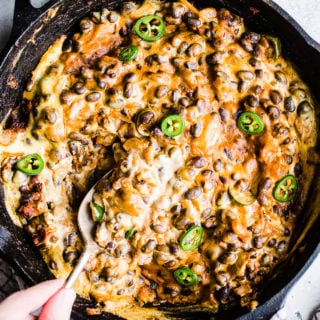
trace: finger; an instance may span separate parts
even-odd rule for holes
[[[45,305],[39,317],[39,320],[69,320],[71,315],[72,307],[76,297],[76,292],[72,289],[62,289],[51,298]]]
[[[28,289],[17,292],[10,296],[0,304],[0,319],[24,319],[28,314],[42,306],[42,305],[62,287],[64,283],[64,279],[59,279],[55,280],[47,281],[32,287]],[[14,317],[11,316],[14,315]]]

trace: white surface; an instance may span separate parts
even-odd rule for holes
[[[320,304],[320,258],[319,256],[309,269],[303,276],[287,296],[285,307],[285,312],[282,313],[282,320],[309,320],[311,312]],[[320,43],[320,0],[273,0],[281,6],[293,16],[300,25],[316,40]],[[6,26],[10,23],[11,17],[10,13],[13,6],[14,0],[0,0],[0,50],[2,45],[4,42],[5,36],[4,31]],[[33,3],[43,3],[47,0],[32,0]]]

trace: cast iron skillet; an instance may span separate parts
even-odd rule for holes
[[[31,7],[27,0],[18,0],[16,4],[14,27],[10,42],[2,56],[3,61],[0,67],[0,122],[5,116],[9,110],[18,104],[27,81],[32,71],[48,48],[60,35],[71,32],[79,20],[93,10],[99,8],[103,5],[112,8],[119,6],[124,0],[81,0],[57,1],[51,0],[44,8],[36,10]],[[280,37],[284,48],[284,53],[296,66],[300,74],[312,90],[316,99],[320,102],[320,45],[313,41],[300,27],[294,20],[270,0],[194,0],[196,7],[214,6],[227,8],[246,19],[246,25],[255,31],[274,34]],[[279,309],[287,292],[306,270],[320,251],[319,217],[308,231],[295,256],[279,268],[280,272],[266,287],[260,297],[260,306],[252,312],[238,307],[225,311],[220,312],[214,319],[262,320],[268,318]],[[6,256],[23,274],[27,281],[32,284],[48,279],[53,278],[38,252],[34,247],[27,233],[13,224],[5,208],[3,188],[0,187],[0,252]],[[320,194],[320,177],[316,177],[309,194],[308,200],[301,216],[299,224],[302,228],[310,216],[319,214]],[[166,308],[167,312],[175,319],[195,319],[199,320],[212,319],[212,315],[200,311],[188,312],[182,311],[177,308],[172,309]],[[90,318],[84,314],[86,308],[92,306],[91,302],[78,298],[74,306],[73,313],[74,319],[84,320]],[[121,318],[108,314],[92,317],[92,319],[106,319],[115,320]]]

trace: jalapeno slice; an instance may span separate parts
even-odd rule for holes
[[[158,40],[160,39],[165,35],[166,27],[165,23],[161,17],[156,15],[148,15],[141,18],[136,22],[135,26],[135,30],[138,36],[142,39],[149,42],[153,42]]]
[[[125,239],[129,239],[133,234],[135,230],[135,227],[133,227],[129,229],[125,234]]]
[[[190,269],[186,267],[182,267],[177,269],[174,271],[174,277],[178,283],[184,286],[192,286],[198,283],[199,281],[198,275],[193,271]]]
[[[40,155],[35,153],[36,154],[30,154],[22,158],[17,162],[17,166],[18,170],[26,174],[26,175],[33,176],[40,174],[44,167],[44,162],[41,156]]]
[[[101,206],[94,202],[92,202],[93,214],[94,221],[98,222],[99,221],[102,219],[105,213],[105,211]]]
[[[177,115],[169,115],[162,120],[161,125],[161,129],[164,134],[170,137],[174,137],[178,136],[182,134],[185,128],[185,122],[183,118],[181,116]]]
[[[128,62],[133,60],[137,57],[139,50],[138,46],[131,45],[127,47],[122,49],[120,52],[119,57],[120,60],[124,62]]]
[[[203,233],[203,228],[200,226],[193,226],[184,234],[180,242],[180,244],[181,248],[185,251],[192,251],[199,247],[199,245],[200,245]]]
[[[250,111],[247,111],[242,113],[238,119],[238,126],[241,131],[247,134],[254,135],[261,133],[264,129],[264,124],[261,118],[255,113]]]
[[[278,181],[275,186],[273,191],[273,195],[276,200],[280,202],[287,202],[292,200],[295,196],[297,192],[298,187],[298,183],[296,179],[293,175],[287,175]]]

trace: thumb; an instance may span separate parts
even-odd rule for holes
[[[69,320],[71,315],[72,307],[76,297],[76,292],[72,289],[62,289],[52,297],[48,301],[44,306],[42,311],[39,317],[39,320]]]

